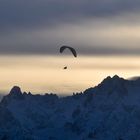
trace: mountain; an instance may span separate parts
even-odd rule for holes
[[[103,80],[98,86],[87,89],[83,92],[79,93],[76,93],[71,96],[61,98],[54,94],[37,95],[33,95],[30,93],[22,92],[20,88],[16,86],[13,87],[8,95],[4,96],[0,104],[0,140],[65,140],[140,140],[140,79],[132,80],[127,80],[119,77],[116,75],[113,77],[108,77]]]

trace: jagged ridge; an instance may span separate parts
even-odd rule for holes
[[[17,140],[23,140],[27,139],[34,140],[66,140],[92,140],[133,140],[131,139],[139,140],[140,136],[140,96],[140,84],[139,80],[126,80],[117,76],[112,77],[108,77],[101,82],[102,83],[97,86],[86,90],[82,93],[76,93],[71,96],[61,98],[54,94],[36,95],[32,95],[31,93],[21,92],[20,88],[16,86],[11,89],[10,93],[3,98],[0,104],[0,139]]]

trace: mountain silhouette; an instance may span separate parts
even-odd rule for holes
[[[140,138],[140,83],[139,79],[133,80],[126,80],[116,75],[113,77],[108,77],[103,80],[98,86],[87,89],[83,92],[79,93],[74,93],[73,95],[65,97],[59,97],[55,94],[33,95],[30,93],[22,92],[19,86],[15,86],[13,87],[8,95],[4,96],[0,104],[0,140],[6,139],[7,140],[27,140],[25,139],[34,140],[98,140],[139,140]]]

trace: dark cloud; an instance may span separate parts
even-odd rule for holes
[[[113,17],[122,15],[125,13],[130,13],[134,12],[139,13],[140,9],[140,0],[105,0],[101,1],[97,0],[23,0],[1,0],[0,3],[0,53],[37,53],[41,54],[46,53],[51,53],[55,54],[60,46],[64,44],[72,45],[79,49],[80,54],[121,54],[119,53],[126,54],[135,54],[140,53],[140,49],[135,49],[133,50],[125,48],[123,49],[117,48],[116,44],[115,47],[111,46],[113,44],[107,44],[103,43],[99,45],[98,42],[103,42],[99,40],[100,36],[96,39],[95,34],[93,39],[91,38],[92,34],[88,34],[88,32],[86,37],[82,28],[81,23],[92,20],[95,22],[98,19],[104,19],[99,22],[103,25],[102,21],[106,20],[111,21]],[[73,29],[73,25],[78,24],[80,28]],[[65,28],[63,32],[63,27],[65,24],[69,24],[66,30]],[[96,42],[94,44],[90,43],[91,39]],[[107,47],[102,47],[103,44]],[[79,37],[80,33],[83,35]],[[43,33],[43,30],[47,32]],[[59,31],[59,26],[61,27]],[[96,24],[94,28],[96,28]],[[74,31],[77,30],[77,32]]]
[[[1,20],[0,25],[0,29],[3,30],[20,27],[19,28],[28,28],[41,26],[45,25],[52,26],[66,22],[73,22],[79,20],[83,20],[83,18],[87,18],[112,16],[120,14],[123,12],[126,12],[140,9],[140,1],[138,0],[116,0],[106,0],[102,1],[96,0],[76,0],[78,1],[72,0],[71,1],[65,0],[23,0],[25,1],[19,0],[11,0],[13,1],[5,0],[1,0],[0,3],[0,18]]]

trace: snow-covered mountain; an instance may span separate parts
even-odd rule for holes
[[[35,95],[30,94],[32,93],[21,92],[20,88],[16,86],[12,88],[8,95],[4,96],[0,104],[0,140],[140,140],[140,79],[132,80],[126,80],[117,76],[112,77],[108,77],[101,82],[98,86],[86,90],[82,93],[77,93],[67,97],[59,98],[56,94]]]

